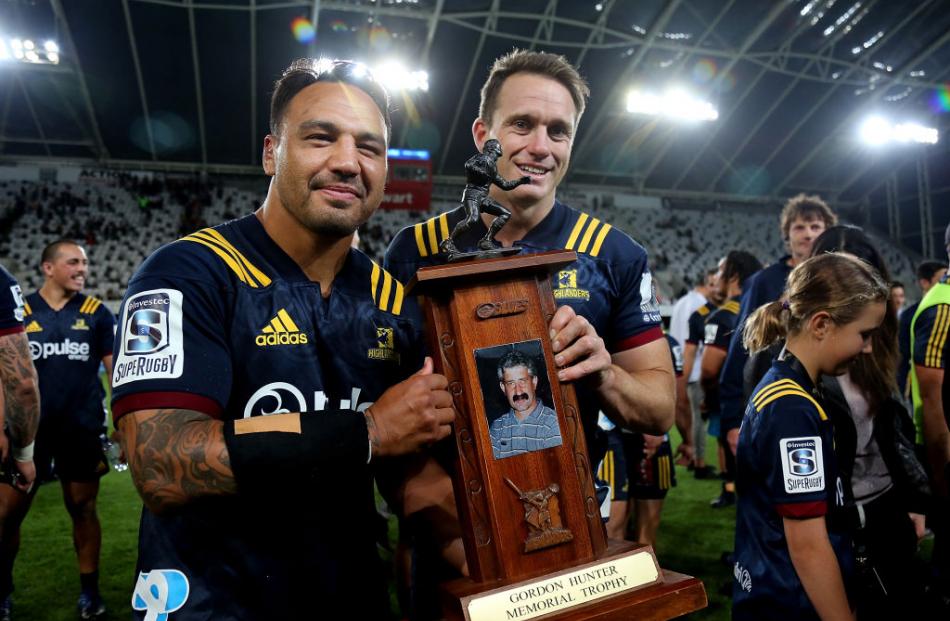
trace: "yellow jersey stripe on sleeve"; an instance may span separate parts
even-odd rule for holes
[[[90,301],[90,298],[86,298],[81,305],[79,311],[80,315],[86,313],[86,309]]]
[[[775,391],[790,387],[801,388],[797,383],[790,379],[785,378],[772,383],[766,386],[753,396],[753,405],[757,406],[760,401],[767,396]]]
[[[574,245],[582,229],[588,218],[587,213],[581,213],[571,232],[569,237],[565,246],[566,250],[574,250]]]
[[[423,235],[423,223],[418,223],[413,226],[415,240],[420,257],[427,257],[429,253],[426,247]]]
[[[436,235],[436,218],[431,218],[426,223],[427,232],[430,250],[433,255],[438,252],[438,241]]]
[[[800,396],[811,402],[817,408],[821,420],[828,420],[827,416],[823,409],[816,400],[801,389],[794,389],[790,388],[773,394],[756,406],[756,411],[761,411],[766,405],[786,396]]]
[[[578,252],[586,252],[592,238],[595,230],[600,226],[601,222],[598,218],[593,218],[591,222],[588,226],[585,232],[578,248]]]
[[[32,310],[29,304],[30,303],[24,302],[24,316],[27,316],[32,314]]]
[[[205,232],[226,248],[232,251],[236,257],[246,269],[262,286],[266,287],[270,285],[271,279],[263,272],[256,267],[235,247],[216,230],[212,229],[206,229],[201,232]]]
[[[704,316],[710,313],[710,309],[706,306],[703,306],[698,309],[698,314],[699,312],[700,316]]]
[[[394,279],[395,285],[395,293],[391,311],[395,315],[400,315],[404,296],[404,287],[400,282]]]
[[[236,274],[240,281],[256,289],[258,284],[249,282],[244,272],[235,259],[222,249],[210,242],[198,237],[192,236],[183,237],[182,240],[197,243],[210,249],[223,260],[228,267]]]
[[[439,216],[438,220],[440,228],[440,241],[444,241],[445,239],[449,237],[448,220],[448,211]]]
[[[591,256],[597,257],[598,256],[604,241],[608,233],[612,227],[609,223],[605,223],[595,239],[594,244],[590,252]]]
[[[379,306],[381,310],[386,311],[389,306],[389,299],[393,278],[385,269],[383,272],[383,283]]]
[[[218,248],[229,255],[233,261],[233,264],[243,277],[243,281],[257,289],[258,284],[241,262],[233,251],[225,245],[218,242],[213,236],[205,234],[205,231],[199,231],[188,237],[191,238],[200,239],[206,243]]]
[[[371,290],[372,298],[374,303],[378,303],[377,290],[381,269],[374,261],[373,265],[371,277]]]
[[[948,328],[950,330],[950,306],[942,304],[937,306],[937,312],[933,327],[928,341],[928,345],[926,353],[925,362],[929,367],[936,368],[942,367],[940,358],[946,341]]]

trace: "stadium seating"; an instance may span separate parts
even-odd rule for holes
[[[6,233],[0,240],[0,260],[19,279],[25,290],[33,290],[43,282],[37,266],[41,247],[63,236],[85,241],[91,264],[86,292],[104,299],[115,309],[135,268],[156,248],[200,227],[213,225],[253,211],[264,197],[258,192],[216,181],[200,182],[189,179],[154,179],[100,172],[83,175],[77,183],[0,181],[0,229]],[[706,209],[624,208],[604,205],[610,201],[590,200],[582,192],[571,192],[568,202],[630,234],[648,249],[661,300],[667,303],[686,289],[688,281],[704,268],[712,266],[731,249],[745,249],[767,263],[784,254],[778,226],[778,213],[771,209],[742,210]],[[399,210],[378,212],[361,231],[361,247],[379,262],[393,234],[404,227],[458,205],[452,200],[435,198],[430,212],[423,213]],[[909,298],[914,298],[913,260],[890,241],[872,233],[895,278],[909,284]],[[460,193],[459,188],[436,187],[433,197],[450,197]]]

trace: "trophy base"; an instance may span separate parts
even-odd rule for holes
[[[478,583],[466,577],[442,584],[443,617],[451,621],[496,621],[500,619],[578,621],[592,619],[600,621],[617,621],[635,618],[639,621],[658,621],[674,618],[705,607],[708,601],[702,583],[697,578],[659,569],[651,547],[624,541],[611,541],[602,559],[563,570],[508,584],[495,581]]]
[[[452,263],[471,260],[496,258],[514,255],[520,253],[522,249],[519,247],[499,247],[492,250],[480,250],[469,252],[460,252],[447,255],[447,262]]]

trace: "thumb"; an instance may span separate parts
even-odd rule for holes
[[[413,375],[418,376],[424,376],[433,374],[434,370],[434,365],[433,360],[430,356],[426,356],[422,368]]]

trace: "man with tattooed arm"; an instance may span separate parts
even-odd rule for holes
[[[37,374],[32,364],[29,343],[23,327],[24,301],[20,287],[12,276],[0,265],[0,414],[4,433],[0,433],[0,459],[3,475],[0,485],[0,620],[9,621],[11,613],[12,569],[19,537],[11,537],[6,525],[12,522],[19,523],[28,507],[27,495],[32,488],[36,473],[33,457],[34,441],[39,422],[40,404]]]
[[[392,470],[393,457],[412,453],[447,436],[455,416],[445,377],[433,373],[432,360],[421,358],[418,310],[404,295],[403,285],[350,244],[355,231],[376,210],[383,196],[390,122],[387,93],[363,66],[347,61],[295,61],[274,85],[270,129],[263,146],[263,168],[272,181],[263,205],[254,214],[189,235],[156,251],[133,276],[121,308],[115,351],[113,409],[135,484],[145,503],[140,526],[138,575],[132,599],[137,618],[190,620],[389,618],[388,599],[374,539],[373,473]],[[411,511],[412,484],[401,487],[407,502],[397,502],[403,511]],[[465,558],[453,540],[455,559]]]

